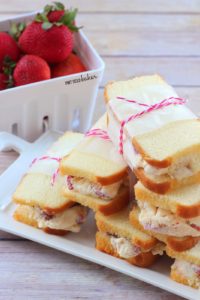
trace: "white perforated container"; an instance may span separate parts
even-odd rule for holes
[[[0,91],[0,131],[4,131],[13,133],[29,141],[33,141],[45,131],[46,127],[50,129],[62,131],[69,130],[74,130],[84,132],[90,127],[95,105],[96,98],[100,81],[101,81],[104,69],[104,63],[96,51],[90,43],[82,31],[74,34],[74,49],[86,66],[88,71],[72,75],[60,77],[2,91]],[[0,22],[0,31],[7,31],[12,22],[30,22],[34,17],[36,13],[24,15],[4,21]]]

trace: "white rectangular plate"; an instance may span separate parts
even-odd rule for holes
[[[33,144],[30,144],[16,137],[6,133],[0,133],[0,150],[5,149],[13,148],[20,152],[20,156],[0,177],[0,229],[8,232],[34,241],[56,249],[82,258],[107,267],[130,276],[146,282],[163,289],[184,297],[188,299],[192,299],[196,300],[200,299],[200,293],[199,291],[172,281],[169,277],[170,267],[172,260],[162,257],[158,261],[152,268],[145,269],[133,266],[124,261],[100,252],[95,249],[95,236],[96,228],[92,212],[87,221],[82,227],[81,233],[75,234],[71,233],[64,237],[60,237],[47,234],[42,231],[21,223],[17,222],[11,217],[15,206],[11,201],[11,196],[15,189],[21,177],[26,171],[34,157],[40,157],[50,145],[57,139],[60,134],[55,132],[47,132]]]

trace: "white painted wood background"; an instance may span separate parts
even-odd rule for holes
[[[62,1],[67,5],[79,8],[79,23],[84,26],[84,31],[102,56],[106,63],[106,71],[100,88],[94,120],[98,118],[104,109],[103,102],[103,87],[108,80],[129,78],[135,75],[148,74],[157,72],[164,76],[170,83],[174,85],[180,96],[187,97],[199,102],[200,86],[200,0],[170,0],[166,1],[158,0],[84,0],[74,0],[72,1]],[[0,299],[102,299],[116,299],[177,300],[181,298],[139,281],[102,267],[74,257],[0,231]],[[43,0],[28,1],[24,0],[0,0],[0,20],[14,15],[39,9],[49,1]],[[2,172],[16,157],[15,153],[0,154],[0,171]]]

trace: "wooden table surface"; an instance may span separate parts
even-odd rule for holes
[[[136,75],[158,73],[164,76],[176,89],[180,96],[199,101],[200,87],[200,0],[194,0],[165,1],[159,0],[122,0],[118,1],[112,0],[74,0],[64,2],[74,7],[79,7],[79,24],[84,25],[84,31],[92,42],[106,63],[105,75],[101,84],[94,119],[98,117],[104,109],[102,97],[103,87],[108,80],[129,78]],[[182,298],[166,292],[152,286],[97,265],[17,237],[0,231],[0,299],[112,299],[144,299],[151,300],[166,299],[177,300]],[[35,10],[42,8],[48,1],[40,0],[29,1],[24,0],[0,0],[0,21],[10,16]],[[16,154],[12,152],[5,154],[0,154],[0,171],[4,170],[15,158]]]

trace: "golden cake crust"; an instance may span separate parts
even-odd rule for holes
[[[20,222],[40,229],[38,226],[38,222],[34,219],[29,216],[26,211],[25,207],[22,205],[18,205],[13,215],[13,216],[15,220]],[[47,227],[45,228],[42,229],[42,230],[47,233],[50,234],[62,236],[66,235],[69,232],[65,230],[60,230]]]
[[[103,213],[105,215],[110,215],[122,210],[124,208],[128,205],[129,201],[129,189],[123,185],[120,189],[117,195],[117,196],[110,200],[104,200],[90,196],[81,194],[72,190],[70,190],[65,186],[63,189],[63,195],[68,198],[75,202],[77,202],[92,209],[92,210],[96,212],[99,211]]]
[[[138,220],[138,212],[139,208],[136,206],[134,206],[129,215],[129,218],[130,222],[133,226],[146,233],[163,242],[169,247],[175,251],[180,252],[182,252],[188,250],[192,248],[199,242],[200,238],[200,237],[189,237],[191,236],[181,238],[179,237],[168,236],[157,233],[154,232],[149,230],[145,230]]]
[[[118,254],[114,249],[111,244],[108,237],[107,238],[106,234],[99,231],[96,234],[96,249],[118,258],[121,258]],[[141,267],[148,267],[153,264],[157,257],[158,256],[154,255],[150,252],[146,252],[144,253],[140,253],[140,254],[136,256],[125,260],[134,265]]]

